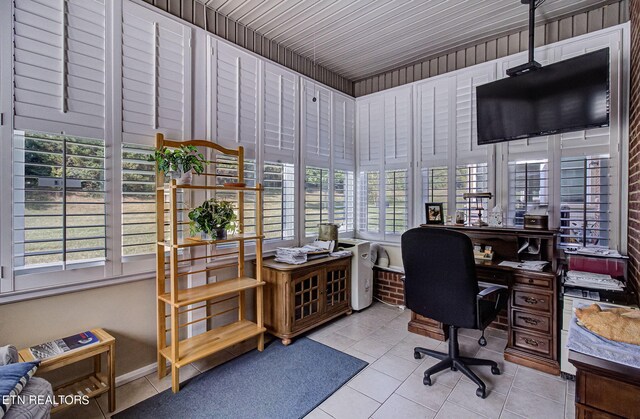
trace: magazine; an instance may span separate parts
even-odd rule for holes
[[[33,346],[29,348],[30,351],[34,358],[41,360],[55,356],[99,342],[99,340],[91,331],[87,331],[78,334]]]

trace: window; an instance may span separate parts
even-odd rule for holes
[[[488,205],[487,201],[482,202],[471,199],[463,199],[463,193],[488,192],[488,167],[487,163],[472,163],[474,164],[460,165],[456,166],[456,211],[463,211],[466,215],[467,223],[472,223],[478,220],[478,206],[482,206],[485,210]]]
[[[429,202],[442,203],[445,216],[452,215],[447,213],[448,201],[448,167],[435,167],[433,168],[426,168],[422,169],[423,190],[423,202]],[[426,214],[423,213],[423,217],[422,221],[426,221]],[[425,211],[423,207],[421,211]]]
[[[368,232],[376,233],[380,231],[379,223],[380,221],[380,196],[379,171],[365,171],[360,173],[359,178],[360,189],[359,187],[359,231]]]
[[[217,154],[215,160],[215,177],[217,185],[221,185],[231,182],[233,183],[238,182],[238,157],[221,154]],[[256,219],[256,194],[252,192],[248,192],[244,194],[244,226],[243,233],[255,233]],[[255,160],[244,159],[244,182],[249,186],[256,186],[256,165]],[[233,191],[215,191],[215,197],[219,200],[226,200],[233,203],[237,215],[239,204],[239,199],[240,193]]]
[[[156,243],[155,163],[151,160],[153,156],[153,147],[123,144],[122,149],[122,256],[155,255]]]
[[[522,226],[524,223],[524,214],[528,211],[540,207],[548,207],[549,184],[548,177],[549,174],[547,160],[534,161],[509,162],[509,183],[508,214],[507,225],[516,226]]]
[[[407,169],[400,170],[389,170],[385,171],[385,233],[400,234],[407,230],[408,224],[408,206],[407,183]]]
[[[14,265],[18,274],[37,268],[70,269],[89,262],[103,263],[106,257],[105,153],[104,140],[73,137],[44,133],[16,131],[14,137],[14,195],[13,199],[14,219]]]
[[[584,246],[601,247],[609,247],[611,215],[611,164],[609,156],[598,156],[594,157],[566,158],[561,159],[560,233],[562,245],[576,244]]]
[[[338,224],[340,232],[354,231],[354,172],[343,170],[334,170],[334,223]]]
[[[320,168],[307,167],[305,174],[305,233],[305,237],[311,237],[318,234],[318,224],[329,222],[329,170]]]
[[[295,187],[294,164],[265,162],[263,175],[264,197],[263,217],[264,221],[264,233],[267,240],[271,239],[276,240],[289,240],[294,239],[294,230],[295,220],[294,216],[295,200]]]

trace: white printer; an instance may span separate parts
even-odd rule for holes
[[[373,264],[370,258],[370,252],[371,242],[357,239],[348,239],[340,238],[338,245],[346,250],[351,250],[353,253],[351,269],[351,305],[353,310],[361,310],[371,305],[373,298]]]

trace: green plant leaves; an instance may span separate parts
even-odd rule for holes
[[[190,220],[190,231],[193,236],[199,232],[204,232],[214,237],[213,231],[217,229],[222,228],[230,231],[235,229],[235,222],[237,218],[231,202],[223,200],[218,200],[213,198],[203,202],[203,204],[191,210],[188,214]]]
[[[181,171],[184,173],[188,172],[192,170],[198,174],[202,174],[205,168],[205,164],[210,163],[205,158],[203,154],[198,152],[197,148],[192,145],[183,145],[178,149],[173,150],[164,147],[160,150],[156,150],[154,154],[154,159],[158,165],[158,171],[161,172],[166,173],[170,171]]]

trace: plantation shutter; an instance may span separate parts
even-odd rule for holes
[[[168,139],[185,140],[191,137],[191,28],[152,10],[125,0],[123,4],[122,29],[122,125],[124,143],[153,145],[154,137],[157,132],[163,132]]]
[[[380,94],[370,99],[358,102],[357,105],[357,143],[359,163],[362,166],[380,165],[382,156],[382,149],[384,137],[384,126],[383,122],[384,110],[384,98]]]
[[[64,0],[41,2],[26,0],[15,0],[14,5],[14,98],[15,102],[14,127],[20,130],[34,130],[42,132],[53,132],[92,138],[104,138],[105,112],[105,6],[104,0]]]
[[[585,147],[589,148],[589,154],[605,154],[609,153],[610,140],[610,127],[602,127],[576,131],[561,134],[560,139],[561,147],[563,156],[568,155],[582,155],[582,152]],[[554,48],[555,57],[555,61],[561,61],[608,47],[612,67],[615,66],[618,59],[618,51],[619,35],[615,34],[607,34],[600,37],[574,42]],[[616,106],[614,97],[611,97],[611,104],[612,108]],[[611,80],[610,83],[615,83],[615,80]],[[612,112],[612,118],[616,114]],[[612,89],[612,94],[615,94]]]
[[[333,117],[332,121],[333,129],[333,160],[335,164],[352,168],[355,166],[355,100],[337,94],[333,94]]]
[[[477,110],[476,87],[494,80],[495,64],[491,64],[462,72],[457,77],[455,102],[456,110],[456,157],[459,162],[460,160],[467,161],[472,160],[485,159],[487,155],[487,145],[479,146],[477,143],[477,119],[476,114]]]
[[[215,93],[213,97],[215,105],[215,131],[213,141],[231,148],[235,148],[241,145],[245,147],[245,156],[250,159],[255,159],[258,131],[258,112],[259,82],[258,78],[259,68],[259,62],[257,58],[238,49],[222,42],[217,42],[217,52],[214,52],[215,68]]]
[[[421,161],[439,161],[446,162],[448,156],[450,112],[449,89],[450,79],[442,79],[437,81],[424,83],[416,87],[416,102],[418,107],[416,115],[418,116],[417,133],[417,138],[420,154]]]
[[[297,112],[296,106],[297,96],[297,74],[280,68],[270,63],[265,63],[263,75],[263,136],[265,160],[294,163],[296,152],[296,134]]]
[[[411,104],[411,88],[406,88],[384,94],[384,146],[385,164],[396,163],[408,164],[411,141],[411,125],[412,121]]]
[[[304,138],[306,161],[307,165],[317,165],[321,167],[328,167],[330,162],[331,140],[330,136],[331,132],[330,120],[331,92],[327,89],[323,88],[312,82],[305,80],[302,85],[304,91],[302,108],[303,110],[303,122],[302,131]]]

